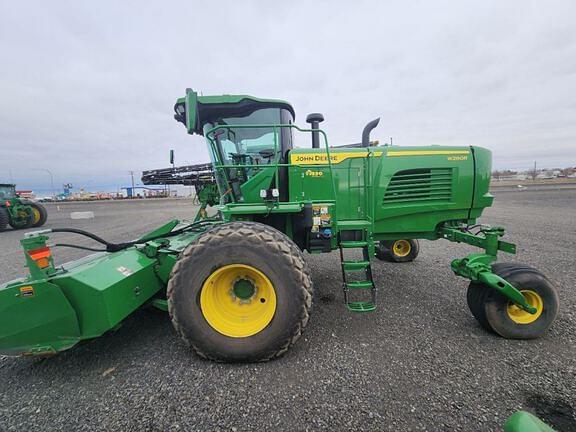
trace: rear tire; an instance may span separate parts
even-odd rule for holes
[[[233,222],[219,225],[200,235],[182,254],[172,271],[168,284],[167,295],[169,311],[174,327],[183,340],[199,355],[210,360],[236,362],[266,361],[281,356],[298,340],[307,324],[312,304],[313,287],[308,266],[296,245],[284,234],[266,225],[252,222]],[[243,285],[242,290],[252,283],[252,293],[242,297],[236,291],[237,285]]]
[[[418,240],[412,239],[398,239],[400,240],[384,241],[380,241],[376,249],[376,257],[381,260],[398,263],[403,262],[410,262],[415,260],[419,253],[419,244]]]
[[[496,333],[503,337],[513,339],[533,339],[543,335],[556,318],[559,306],[558,295],[552,283],[540,272],[530,266],[512,263],[499,263],[492,266],[493,272],[510,283],[526,295],[530,303],[540,309],[535,316],[522,311],[511,303],[509,299],[494,289],[477,282],[470,282],[467,294],[467,299],[470,310],[483,328]]]
[[[9,223],[10,218],[7,209],[3,207],[0,207],[0,232],[5,231]]]
[[[32,207],[34,215],[34,219],[32,225],[30,226],[35,227],[39,227],[43,226],[46,222],[48,216],[45,207],[37,203],[30,203],[31,208]]]

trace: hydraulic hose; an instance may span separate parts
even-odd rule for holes
[[[40,231],[37,233],[71,233],[81,235],[89,238],[105,246],[105,249],[98,249],[90,248],[78,245],[67,244],[63,243],[54,245],[54,246],[69,247],[93,251],[104,252],[115,252],[126,249],[126,248],[158,239],[163,238],[171,237],[190,231],[194,231],[203,226],[212,222],[214,220],[210,219],[189,224],[183,227],[165,234],[162,234],[155,236],[122,243],[111,243],[94,234],[84,230],[72,228],[54,228]]]

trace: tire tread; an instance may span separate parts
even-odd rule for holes
[[[174,311],[173,297],[175,288],[181,283],[182,273],[187,263],[187,258],[203,250],[209,250],[211,244],[218,243],[235,238],[248,239],[252,242],[264,243],[272,252],[280,254],[289,260],[300,281],[299,288],[304,299],[299,312],[299,318],[294,324],[293,328],[289,329],[288,336],[279,349],[267,353],[259,357],[256,361],[268,361],[281,356],[300,338],[308,322],[312,307],[313,287],[310,275],[310,270],[300,250],[289,237],[277,230],[261,223],[251,222],[232,222],[219,225],[202,234],[182,252],[171,273],[167,288],[168,309],[174,328],[187,345],[198,355],[203,358],[215,361],[226,361],[217,353],[200,347],[187,337],[180,324]]]
[[[0,206],[0,232],[5,231],[6,229],[9,224],[10,218],[8,212],[4,207]]]

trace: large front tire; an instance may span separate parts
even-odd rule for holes
[[[556,318],[559,307],[559,300],[556,290],[550,281],[540,272],[530,266],[512,263],[499,263],[492,266],[493,272],[507,281],[523,293],[530,305],[537,308],[537,314],[530,314],[517,307],[506,297],[496,290],[476,282],[470,283],[467,295],[468,305],[473,315],[484,328],[506,338],[515,339],[533,339],[542,336],[547,330]]]
[[[266,225],[250,222],[234,222],[219,225],[202,234],[185,250],[172,270],[167,291],[169,311],[175,329],[185,342],[199,355],[205,358],[218,361],[266,361],[282,355],[298,340],[308,321],[312,302],[312,283],[308,266],[296,245],[284,234]]]

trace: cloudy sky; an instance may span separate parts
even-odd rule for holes
[[[303,124],[307,112],[322,112],[327,120],[322,124],[332,143],[358,142],[364,123],[379,116],[383,119],[372,136],[386,142],[391,135],[396,145],[479,145],[493,149],[495,168],[527,169],[536,159],[541,166],[576,166],[576,1],[562,1],[314,1],[209,1],[25,1],[0,0],[0,182],[13,180],[21,187],[49,193],[49,169],[58,189],[64,181],[93,190],[114,190],[131,182],[128,172],[167,166],[169,149],[176,149],[176,164],[199,163],[208,159],[202,139],[186,135],[184,127],[172,119],[174,102],[189,86],[205,95],[235,93],[285,99],[295,105],[297,123]]]

